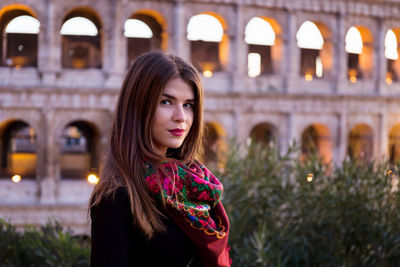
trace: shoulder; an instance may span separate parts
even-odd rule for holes
[[[134,222],[130,208],[130,203],[127,190],[123,188],[118,188],[114,193],[107,196],[102,197],[100,201],[97,205],[91,207],[90,211],[91,223],[91,266],[131,266],[133,261],[132,256],[132,251],[136,251],[135,242],[139,242],[143,244],[144,237],[139,230],[134,226]]]
[[[103,196],[98,204],[90,208],[90,213],[92,220],[94,215],[95,216],[100,213],[113,213],[111,214],[120,213],[130,213],[130,202],[129,195],[126,188],[124,187],[118,187],[114,192],[108,195]]]

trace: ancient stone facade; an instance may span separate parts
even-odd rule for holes
[[[234,136],[244,143],[258,125],[266,125],[283,152],[294,139],[301,140],[310,125],[316,133],[316,141],[320,153],[324,154],[337,165],[348,155],[352,138],[365,138],[373,158],[390,157],[391,148],[396,149],[396,137],[400,135],[396,128],[400,123],[400,81],[388,82],[384,42],[386,31],[400,28],[400,0],[394,0],[235,0],[167,0],[163,1],[131,0],[1,0],[0,5],[0,23],[5,23],[4,16],[15,10],[21,10],[40,21],[37,51],[37,65],[29,67],[0,66],[0,137],[11,122],[22,121],[34,129],[36,164],[34,177],[14,184],[9,177],[0,178],[0,218],[10,219],[16,225],[45,223],[50,218],[55,218],[79,234],[88,234],[89,228],[86,211],[89,197],[93,186],[84,179],[64,179],[61,174],[61,148],[63,132],[66,126],[77,121],[88,123],[96,135],[96,153],[101,153],[106,145],[116,98],[128,63],[127,41],[124,35],[124,22],[135,14],[143,14],[153,18],[162,28],[160,49],[191,61],[190,41],[186,37],[187,24],[192,16],[203,13],[210,14],[218,19],[224,29],[220,61],[223,70],[216,72],[209,78],[203,77],[205,88],[205,121],[216,130],[216,153],[223,140]],[[63,40],[60,30],[68,15],[80,12],[87,13],[97,18],[100,40],[101,68],[76,69],[63,67]],[[260,17],[272,22],[276,37],[275,47],[271,48],[274,73],[253,78],[247,75],[248,45],[244,39],[246,25],[252,17]],[[328,48],[323,62],[325,71],[323,78],[307,81],[300,73],[301,50],[296,43],[296,32],[305,20],[313,21],[319,28]],[[364,45],[369,52],[367,60],[360,63],[367,75],[353,83],[348,77],[348,56],[345,50],[345,34],[352,25],[366,30]],[[7,157],[8,153],[3,136],[2,157]],[[6,52],[3,38],[3,60]],[[5,37],[4,25],[0,25]],[[3,159],[4,168],[8,161]]]

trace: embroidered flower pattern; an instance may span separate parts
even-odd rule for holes
[[[158,174],[151,168],[150,164],[146,164],[147,168],[145,178],[148,186],[151,192],[159,197],[164,196],[168,204],[182,214],[192,227],[203,231],[208,235],[216,235],[217,238],[223,238],[226,234],[219,218],[216,218],[217,222],[211,217],[209,211],[220,201],[223,190],[223,186],[213,174],[202,164],[196,161],[188,166],[174,160],[162,162]]]

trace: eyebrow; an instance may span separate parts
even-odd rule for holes
[[[176,97],[172,96],[168,94],[163,93],[162,96],[175,100],[176,100]],[[195,102],[195,100],[193,99],[188,99],[184,102]]]

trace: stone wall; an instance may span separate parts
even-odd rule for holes
[[[190,60],[190,46],[186,36],[187,23],[193,15],[203,12],[217,15],[223,26],[227,40],[227,59],[223,71],[203,80],[205,87],[205,120],[220,125],[228,138],[235,136],[244,143],[255,125],[263,122],[272,124],[277,129],[279,146],[284,150],[295,139],[299,139],[306,128],[313,124],[323,124],[329,129],[333,143],[332,152],[334,162],[339,163],[346,156],[349,132],[357,124],[364,123],[372,127],[374,135],[373,152],[375,157],[388,156],[389,131],[400,122],[400,83],[385,84],[386,61],[384,54],[384,38],[388,29],[400,27],[400,1],[296,0],[223,0],[176,1],[86,0],[22,0],[17,3],[30,10],[41,23],[39,37],[38,68],[19,68],[0,67],[0,125],[11,120],[23,120],[35,129],[38,139],[38,162],[36,179],[13,184],[8,178],[0,180],[0,217],[8,219],[19,226],[26,224],[42,224],[50,217],[59,220],[78,234],[88,234],[86,207],[92,188],[86,181],[61,180],[59,163],[61,130],[69,123],[76,120],[88,121],[97,128],[100,138],[100,151],[106,146],[113,111],[117,96],[127,65],[126,41],[123,35],[123,22],[139,10],[150,10],[163,29],[162,47],[166,51]],[[69,11],[82,6],[90,8],[98,17],[101,23],[102,69],[62,69],[61,64],[61,36],[59,32],[65,16]],[[282,42],[281,56],[277,56],[277,70],[274,75],[264,75],[254,78],[247,76],[247,45],[244,41],[244,30],[247,23],[254,16],[267,17],[275,20],[281,29],[278,36]],[[333,51],[330,75],[309,82],[299,75],[300,52],[296,40],[296,32],[305,19],[324,24]],[[351,25],[362,25],[370,31],[373,37],[372,77],[352,84],[347,78],[346,67],[347,57],[344,46],[345,34]],[[0,4],[0,13],[16,4],[15,0],[3,0]]]

